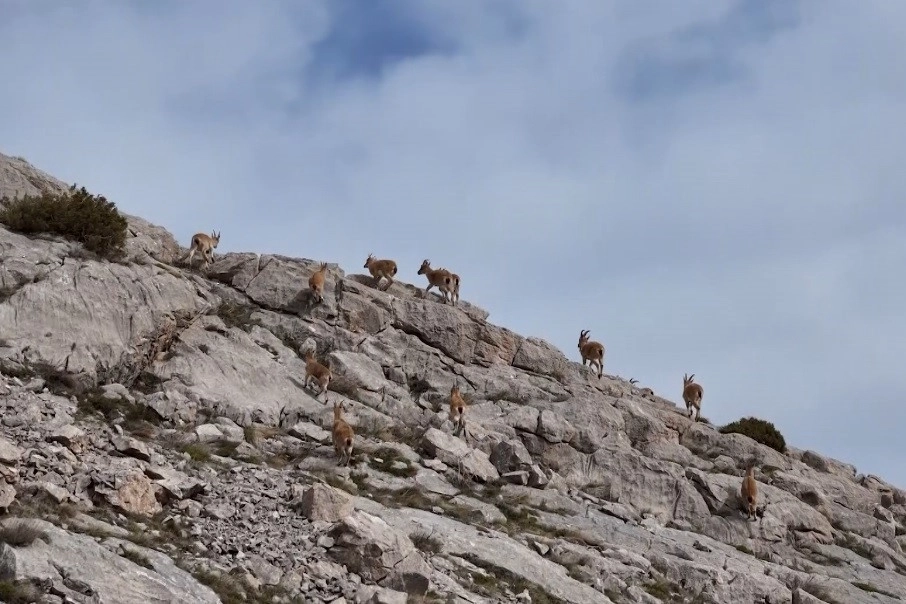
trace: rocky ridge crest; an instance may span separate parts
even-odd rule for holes
[[[114,264],[90,259],[73,243],[53,237],[29,238],[0,228],[0,509],[0,587],[37,590],[45,602],[247,601],[304,602],[765,602],[863,603],[906,599],[906,492],[819,453],[790,448],[785,455],[742,436],[690,421],[676,404],[613,375],[598,378],[550,344],[489,323],[487,312],[463,299],[455,309],[415,286],[398,281],[386,292],[373,289],[369,278],[329,265],[324,304],[315,304],[306,293],[308,279],[322,260],[249,253],[221,254],[208,271],[189,270],[175,262],[185,251],[167,230],[130,215],[126,260]],[[0,191],[7,196],[68,187],[21,160],[0,155]],[[330,440],[333,401],[343,400],[356,435],[353,463],[338,468]],[[304,350],[328,359],[335,376],[325,401],[304,388]],[[761,507],[758,521],[747,522],[737,497],[746,466],[755,461]],[[445,405],[452,385],[459,384],[467,400],[467,439],[453,436]]]

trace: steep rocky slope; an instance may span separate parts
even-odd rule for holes
[[[707,423],[691,423],[677,405],[614,376],[597,377],[547,343],[488,323],[488,313],[464,300],[455,309],[403,282],[379,292],[367,278],[330,265],[324,304],[313,304],[304,289],[320,261],[263,254],[225,254],[205,273],[175,263],[184,251],[166,230],[131,216],[127,262],[93,261],[75,244],[51,237],[29,238],[0,228],[0,431],[0,524],[0,590],[41,593],[46,602],[252,601],[272,602],[772,602],[876,603],[906,599],[906,558],[903,554],[906,493],[843,462],[791,448],[785,456],[740,434],[721,434]],[[22,161],[0,156],[0,190],[9,195],[64,185]],[[342,401],[357,436],[352,464],[338,467],[330,440],[333,402]],[[304,350],[328,359],[335,376],[326,398],[304,388]],[[757,522],[747,521],[736,496],[748,463],[755,462],[762,508]],[[467,395],[467,437],[454,437],[444,404],[454,383]]]

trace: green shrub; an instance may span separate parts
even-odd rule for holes
[[[762,444],[772,448],[781,453],[786,453],[786,445],[784,437],[771,422],[752,417],[746,417],[721,427],[719,431],[724,434],[731,433],[737,433],[745,435]]]
[[[39,195],[22,197],[15,199],[3,198],[4,207],[0,208],[0,221],[13,231],[25,234],[45,233],[58,235],[81,244],[87,250],[110,260],[119,259],[123,254],[127,231],[127,220],[119,213],[114,203],[99,195],[91,195],[84,187],[77,189],[73,184],[68,192],[58,193],[43,192]]]

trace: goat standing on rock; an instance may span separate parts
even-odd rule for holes
[[[351,459],[353,448],[354,433],[350,425],[342,418],[341,414],[345,409],[342,401],[334,403],[333,407],[334,417],[332,429],[332,438],[336,454],[340,458],[338,462],[345,458],[345,463],[343,464],[348,466]]]
[[[430,266],[430,260],[424,259],[417,274],[426,276],[429,283],[425,290],[425,297],[431,288],[435,286],[441,291],[445,304],[449,299],[449,295],[453,290],[453,281],[451,273],[447,270],[443,268],[433,269]]]
[[[321,388],[316,396],[326,393],[332,374],[329,368],[315,360],[314,352],[309,351],[303,356],[306,363],[306,370],[305,386],[307,389],[312,381],[316,381]]]
[[[754,475],[754,463],[748,467],[748,468],[741,487],[741,496],[747,512],[747,519],[752,520],[757,519],[757,484]]]
[[[220,233],[213,230],[211,235],[204,233],[197,233],[192,237],[189,250],[180,260],[180,262],[187,260],[190,267],[196,251],[200,253],[204,262],[205,268],[214,261],[214,249],[218,246],[220,238]]]
[[[578,345],[582,359],[583,367],[587,361],[592,369],[597,365],[598,370],[597,375],[599,379],[602,377],[603,370],[604,346],[599,342],[589,340],[589,336],[590,330],[581,330]]]
[[[465,428],[464,413],[466,406],[465,400],[462,396],[458,385],[452,385],[449,404],[449,420],[455,424],[454,435],[458,436],[462,432],[464,437],[467,437],[467,432],[464,432]]]
[[[455,306],[459,299],[460,279],[459,275],[450,271],[449,270],[451,278],[450,289],[451,300],[453,305]],[[443,268],[440,270],[448,270]]]
[[[684,386],[682,394],[683,399],[686,405],[689,417],[696,421],[700,415],[700,411],[703,394],[703,387],[693,381],[694,374],[688,376],[684,374],[683,382]],[[695,416],[693,419],[693,412]]]
[[[386,286],[382,288],[385,292],[393,283],[393,278],[397,273],[397,265],[395,261],[388,259],[383,259],[379,260],[374,258],[373,254],[369,254],[366,260],[363,268],[368,269],[371,275],[375,280],[374,285],[377,289],[380,284],[382,278],[387,280]]]
[[[309,286],[314,299],[319,303],[323,302],[323,295],[326,271],[328,266],[326,262],[321,264],[320,268],[309,277]]]

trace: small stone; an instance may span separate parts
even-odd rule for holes
[[[22,449],[4,437],[0,436],[0,463],[11,465],[18,463],[21,458],[23,452]]]
[[[529,473],[530,472],[522,470],[516,471],[508,472],[502,475],[502,478],[508,482],[513,484],[528,485]]]
[[[68,424],[58,428],[47,437],[47,440],[51,442],[59,442],[68,448],[74,453],[78,454],[82,452],[87,442],[87,438],[84,431],[72,424]]]
[[[147,445],[137,439],[126,436],[115,436],[110,440],[116,450],[121,453],[145,461],[150,461],[151,456]]]
[[[200,442],[212,442],[224,439],[224,434],[219,427],[213,424],[203,424],[195,427],[195,432],[196,436]]]

